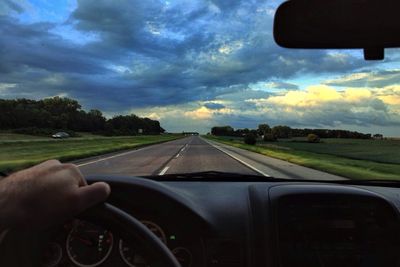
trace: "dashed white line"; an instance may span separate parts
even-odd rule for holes
[[[235,156],[218,146],[202,138],[203,140],[215,148],[231,157],[232,158],[246,166],[251,169],[257,172],[266,177],[271,177],[271,176],[262,171],[247,163]]]
[[[159,173],[159,176],[161,176],[165,174],[168,170],[168,169],[171,167],[167,166]]]
[[[176,158],[177,158],[182,155],[180,154],[185,151],[184,150],[188,147],[188,144],[185,145],[185,146],[180,149],[178,153],[175,157]]]

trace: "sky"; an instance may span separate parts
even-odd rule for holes
[[[387,136],[400,136],[400,51],[396,49],[387,50],[385,61],[364,61],[360,50],[294,50],[281,48],[275,44],[272,34],[273,18],[276,9],[281,1],[273,0],[176,0],[0,0],[0,98],[23,98],[38,99],[56,96],[70,97],[78,100],[86,110],[99,108],[108,118],[118,114],[134,114],[159,120],[164,128],[171,132],[190,131],[209,132],[213,125],[230,125],[236,128],[256,128],[258,124],[281,125],[302,128],[321,128],[354,130],[366,133],[382,133]]]

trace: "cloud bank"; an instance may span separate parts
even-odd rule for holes
[[[343,124],[366,126],[378,129],[385,125],[397,128],[399,116],[398,112],[400,73],[389,57],[389,65],[364,61],[358,53],[346,51],[311,51],[282,49],[275,44],[272,37],[272,22],[274,13],[279,1],[211,1],[107,0],[64,0],[53,6],[44,1],[8,0],[0,3],[0,98],[24,97],[29,98],[40,98],[58,95],[76,98],[87,108],[100,108],[108,114],[135,112],[159,118],[166,129],[186,130],[191,127],[201,127],[203,133],[214,123],[231,124],[236,127],[254,127],[259,123],[265,121],[275,124],[339,127]],[[266,88],[256,89],[251,87],[255,84],[264,84]],[[322,83],[312,83],[322,77],[326,78]],[[395,59],[398,54],[391,53]]]

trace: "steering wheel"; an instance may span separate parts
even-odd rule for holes
[[[145,226],[141,222],[122,210],[108,203],[104,203],[88,210],[81,214],[77,218],[103,226],[120,236],[133,240],[139,243],[141,248],[143,248],[143,252],[148,258],[152,267],[180,267],[179,263],[166,245]],[[44,252],[41,250],[45,247],[43,243],[48,239],[37,235],[31,236],[29,239],[21,240],[21,233],[14,233],[13,239],[20,239],[16,244],[4,245],[0,247],[9,248],[0,252],[0,266],[40,266],[38,254],[40,255]],[[23,253],[23,250],[31,250],[28,252]]]

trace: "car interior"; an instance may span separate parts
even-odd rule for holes
[[[336,181],[280,179],[229,173],[204,172],[186,174],[143,177],[124,177],[112,175],[86,177],[89,183],[104,181],[110,184],[112,192],[107,202],[91,209],[72,220],[40,234],[13,232],[7,235],[0,253],[10,265],[0,266],[117,266],[220,267],[269,266],[293,267],[400,266],[400,185],[394,181],[373,181],[351,180]],[[400,47],[399,23],[396,16],[400,7],[398,1],[337,0],[333,1],[301,0],[292,0],[283,3],[275,13],[274,34],[276,42],[281,46],[294,49],[364,49],[365,60],[379,60],[384,58],[384,48]],[[101,242],[96,247],[93,240],[99,238]]]

